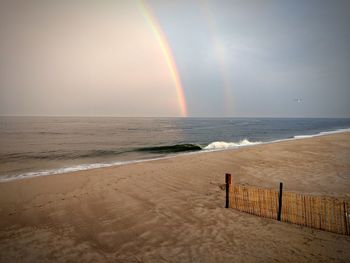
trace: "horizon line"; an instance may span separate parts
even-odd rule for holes
[[[135,116],[101,115],[53,115],[31,114],[0,114],[0,117],[61,117],[72,118],[76,117],[87,118],[139,118],[180,118],[184,119],[189,118],[187,119],[194,118],[219,118],[223,119],[236,118],[273,118],[278,119],[276,118],[295,119],[302,119],[300,118],[309,119],[311,118],[318,119],[324,118],[329,119],[350,119],[350,116],[347,117],[343,116],[287,116],[251,116],[253,115],[247,116]]]

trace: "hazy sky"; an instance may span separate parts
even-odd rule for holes
[[[277,117],[350,117],[350,1],[306,1],[302,0],[280,1],[232,1],[178,1],[154,0],[147,2],[166,37],[176,63],[186,100],[189,116],[234,117],[252,116]],[[146,19],[139,1],[0,1],[0,115],[95,115],[132,116],[181,116],[174,82],[159,42]]]

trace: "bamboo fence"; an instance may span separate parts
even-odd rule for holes
[[[262,188],[258,187],[242,185],[233,185],[227,182],[229,196],[227,198],[227,207],[236,209],[248,213],[263,217],[274,219],[278,219],[278,215],[280,212],[280,220],[285,222],[332,232],[346,235],[350,235],[350,202],[340,200],[334,197],[318,196],[310,195],[287,191],[283,191],[281,198],[281,211],[279,211],[279,191],[275,189]]]

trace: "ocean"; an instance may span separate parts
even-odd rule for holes
[[[4,181],[29,177],[47,175],[142,161],[160,158],[167,158],[174,155],[237,148],[256,144],[272,142],[282,140],[316,136],[326,132],[335,132],[350,129],[350,119],[299,119],[287,118],[283,119],[275,118],[130,118],[96,117],[0,117],[0,181]]]

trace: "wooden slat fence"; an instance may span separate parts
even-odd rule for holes
[[[321,196],[317,196],[287,191],[283,191],[282,197],[281,216],[281,221],[300,225],[318,229],[346,235],[350,235],[350,202],[331,197]],[[259,187],[227,183],[229,190],[228,200],[229,204],[227,207],[236,209],[248,213],[267,218],[277,219],[279,210],[279,190]]]

